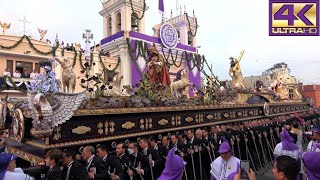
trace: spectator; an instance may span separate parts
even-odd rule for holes
[[[4,74],[3,72],[3,76],[6,76],[11,77],[11,72],[10,74],[9,68],[6,68]]]
[[[94,147],[90,146],[86,146],[83,150],[82,153],[82,157],[87,163],[86,168],[88,172],[88,178],[90,179],[101,180],[105,180],[106,177],[108,177],[108,171],[106,167],[105,162],[101,159],[99,157],[95,156],[95,151]]]
[[[0,156],[0,179],[3,180],[10,180],[14,179],[15,180],[30,180],[35,179],[29,176],[30,175],[25,174],[21,168],[16,168],[16,160],[17,156],[7,153],[1,153]]]
[[[13,72],[13,77],[16,78],[21,78],[21,74],[19,70],[16,69],[14,73]]]
[[[33,79],[37,79],[38,75],[38,73],[36,69],[35,68],[31,74],[30,73],[30,78]]]
[[[303,136],[301,130],[299,128],[299,123],[298,121],[294,121],[293,120],[292,125],[291,133],[296,134],[297,138],[297,140],[296,144],[298,145],[299,149],[299,151],[303,151],[302,142],[303,144]]]
[[[288,156],[278,156],[276,160],[272,171],[274,175],[275,180],[296,180],[299,172],[298,163],[296,160]]]
[[[308,145],[307,150],[308,151],[315,151],[317,150],[317,146],[316,145],[320,143],[320,130],[318,128],[315,128],[311,129],[311,134],[312,132],[311,139],[311,140]]]
[[[274,150],[274,156],[276,157],[284,155],[289,156],[297,160],[298,160],[299,147],[294,143],[294,140],[289,134],[286,130],[283,130],[280,134],[280,136],[281,142],[277,144]]]
[[[67,51],[70,51],[70,47],[68,42],[65,48]]]
[[[63,152],[62,159],[62,163],[64,167],[63,171],[64,176],[63,179],[72,180],[87,180],[88,178],[87,170],[86,170],[85,166],[80,163],[80,162],[76,160],[76,153],[70,150],[67,150]]]
[[[320,153],[318,152],[304,152],[301,157],[303,161],[304,165],[305,166],[308,180],[319,180],[320,178],[320,164],[319,166],[320,158]]]
[[[58,164],[60,161],[62,157],[62,151],[58,149],[51,149],[53,150],[49,150],[45,156],[46,159],[45,160],[46,166],[50,168],[49,169],[46,175],[46,180],[62,180],[62,173]]]
[[[75,49],[75,48],[73,44],[74,43],[71,43],[70,50],[70,51],[74,51]]]
[[[122,167],[122,165],[119,159],[116,158],[110,154],[106,146],[104,145],[98,145],[96,149],[97,155],[99,157],[105,162],[106,168],[110,174],[107,175],[108,179],[124,179],[125,176]]]
[[[30,75],[29,75],[27,70],[24,70],[22,76],[22,78],[30,78]]]
[[[8,130],[0,130],[0,153],[4,152],[5,151],[6,143],[8,136],[9,133]]]

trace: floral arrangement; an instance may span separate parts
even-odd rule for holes
[[[38,75],[36,81],[30,82],[30,85],[27,85],[27,88],[32,91],[35,91],[46,94],[51,93],[57,92],[60,90],[60,86],[61,82],[57,79],[56,78],[56,73],[52,71],[52,60],[51,60],[44,62],[40,62],[40,65],[43,69],[44,67],[45,72]]]

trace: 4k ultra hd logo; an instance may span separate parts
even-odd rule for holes
[[[270,0],[269,11],[269,35],[272,36],[319,36],[319,0]]]

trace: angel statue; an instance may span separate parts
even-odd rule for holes
[[[9,28],[10,30],[11,23],[4,23],[0,22],[0,26],[3,30],[3,35]]]
[[[84,98],[85,98],[86,94],[85,92],[79,93],[69,94],[61,92],[56,92],[47,96],[41,93],[34,92],[28,91],[28,106],[31,111],[31,115],[33,120],[32,122],[33,126],[31,130],[31,134],[37,138],[41,138],[50,136],[53,130],[53,128],[61,124],[62,124],[68,120],[74,115],[74,111],[77,110]]]
[[[38,28],[38,31],[40,35],[40,41],[44,40],[44,36],[47,34],[47,30],[43,30]]]
[[[228,58],[232,61],[230,63],[229,74],[232,79],[231,83],[233,88],[239,88],[243,89],[246,88],[242,74],[240,66],[240,62],[242,57],[244,53],[244,50],[242,50],[238,59],[232,57]]]
[[[28,106],[31,111],[32,121],[33,126],[31,130],[31,134],[36,137],[41,138],[50,136],[53,130],[53,128],[67,121],[73,116],[74,112],[78,108],[85,97],[85,92],[79,93],[70,94],[59,92],[59,81],[55,78],[55,74],[52,70],[51,65],[52,61],[47,61],[45,62],[40,62],[40,66],[45,69],[44,73],[39,75],[38,81],[33,82],[28,86]]]

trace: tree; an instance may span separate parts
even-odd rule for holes
[[[282,63],[277,63],[272,66],[274,67],[271,67],[262,73],[262,75],[268,75],[272,76],[274,73],[276,71],[282,68],[283,65],[286,69],[289,74],[291,71],[289,67],[288,69],[288,64],[284,62],[280,62]]]

